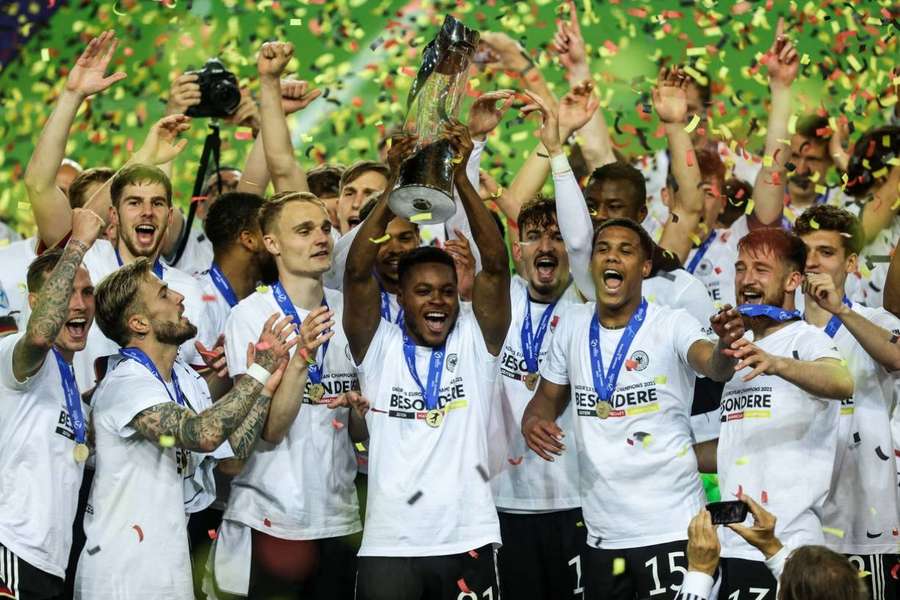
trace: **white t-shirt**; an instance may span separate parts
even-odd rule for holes
[[[0,249],[0,296],[0,316],[13,316],[17,324],[19,331],[24,331],[31,310],[28,303],[27,277],[27,268],[36,257],[35,248],[37,242],[36,238],[32,237],[27,239],[14,242]]]
[[[696,265],[692,274],[705,285],[708,293],[716,309],[720,308],[726,304],[736,306],[735,283],[735,265],[738,255],[738,242],[749,232],[749,228],[746,215],[742,215],[727,229],[715,231],[716,236]],[[685,264],[686,268],[691,265],[699,249],[693,248],[689,254]]]
[[[895,250],[900,239],[900,216],[895,216],[890,227],[880,232],[874,241],[867,245],[859,255],[858,272],[847,279],[847,296],[854,301],[870,307],[883,307],[883,297],[889,266],[889,258]]]
[[[831,493],[825,504],[823,520],[824,526],[845,532],[843,538],[827,535],[825,539],[827,547],[844,554],[893,554],[897,548],[893,532],[900,530],[900,511],[890,423],[890,412],[894,402],[896,376],[888,372],[868,354],[845,326],[840,326],[833,339],[853,376],[855,384],[854,398],[841,402],[840,431],[838,454],[839,462],[832,483]],[[883,309],[853,305],[852,309],[877,325],[900,335],[900,320]]]
[[[97,454],[96,469],[84,523],[87,540],[79,559],[75,583],[75,598],[86,600],[121,599],[194,599],[185,515],[184,478],[191,463],[192,452],[175,447],[163,448],[144,438],[131,427],[132,418],[150,407],[171,402],[175,394],[171,383],[165,387],[146,367],[135,361],[111,358],[110,371],[100,383],[93,397],[93,419]],[[209,393],[205,382],[178,358],[173,368],[188,404],[193,407],[209,404]]]
[[[717,311],[704,286],[700,280],[683,269],[676,269],[672,271],[659,271],[656,275],[644,279],[642,286],[643,296],[651,303],[674,309],[684,309],[707,329],[707,335],[711,335],[709,329],[710,317]]]
[[[567,510],[581,506],[578,472],[577,442],[567,438],[568,451],[553,462],[545,461],[527,447],[521,431],[521,421],[526,407],[534,395],[534,390],[529,390],[523,380],[528,371],[523,352],[521,331],[525,316],[525,302],[530,302],[532,335],[536,335],[542,316],[549,305],[527,299],[527,282],[520,277],[513,277],[511,284],[512,319],[501,355],[495,395],[494,407],[502,421],[504,456],[500,458],[501,472],[492,481],[495,503],[500,511],[519,512]],[[566,293],[561,297],[552,311],[544,339],[538,355],[539,363],[544,359],[550,346],[550,341],[561,320],[566,319],[573,300],[568,292],[575,287],[570,285]],[[567,407],[557,421],[561,429],[571,432],[574,427],[573,408]],[[493,438],[491,444],[498,444]]]
[[[213,330],[201,287],[194,278],[179,270],[163,265],[163,280],[175,291],[184,296],[185,317],[198,328],[197,336],[181,345],[179,352],[180,358],[189,365],[204,366],[203,361],[194,347],[194,341],[199,340],[208,348],[215,342],[217,335]],[[87,389],[93,386],[96,379],[93,371],[94,361],[98,358],[118,353],[119,345],[105,337],[95,321],[90,330],[86,348],[82,353],[87,360],[82,365],[83,372],[79,373],[79,366],[76,362],[76,375],[81,377],[77,381]],[[97,240],[83,258],[83,264],[89,271],[92,283],[96,286],[107,276],[119,268],[114,246],[106,240]]]
[[[612,401],[612,411],[608,419],[599,419],[595,409],[598,399],[593,380],[589,344],[591,322],[597,309],[594,303],[569,307],[552,338],[549,351],[541,367],[542,377],[556,384],[571,386],[579,464],[583,515],[588,529],[588,544],[595,548],[614,549],[642,547],[685,539],[688,523],[704,503],[704,495],[692,446],[690,419],[693,387],[696,377],[686,358],[691,344],[707,338],[699,322],[684,310],[674,310],[649,303],[644,322],[633,340],[619,375]],[[600,341],[604,372],[608,367],[624,329],[611,330],[600,327]]]
[[[734,499],[739,490],[761,502],[768,511],[777,516],[776,535],[785,545],[793,548],[809,544],[823,545],[822,510],[829,490],[836,459],[840,402],[812,396],[786,380],[772,375],[761,375],[748,382],[740,380],[752,370],[746,366],[726,384],[721,403],[721,427],[718,445],[717,464],[723,500]],[[826,358],[841,359],[832,340],[820,330],[797,320],[782,327],[755,343],[759,348],[772,355],[810,361]],[[730,530],[721,527],[722,557],[764,561],[763,555]]]
[[[52,352],[48,353],[43,364],[36,374],[22,382],[17,381],[12,371],[14,345],[25,336],[25,331],[0,339],[0,543],[22,559],[40,570],[60,578],[64,577],[72,541],[72,529],[84,465],[74,459],[74,431],[68,413],[58,365]],[[82,403],[86,426],[88,421],[88,407]]]
[[[214,259],[214,251],[211,243],[207,238],[202,228],[202,223],[195,222],[195,223],[188,237],[184,252],[180,258],[175,264],[170,264],[163,256],[162,260],[167,265],[195,277],[207,270]]]
[[[196,276],[197,280],[202,292],[202,298],[205,304],[210,324],[210,331],[214,333],[216,338],[220,335],[224,333],[227,320],[231,313],[232,308],[219,289],[215,286],[207,268],[207,270]]]
[[[307,540],[342,536],[360,531],[359,509],[355,486],[356,460],[348,431],[349,409],[329,409],[326,403],[343,393],[359,387],[341,323],[342,295],[326,288],[324,297],[335,314],[335,335],[330,339],[324,361],[323,383],[326,393],[318,404],[312,402],[308,394],[311,383],[308,379],[302,407],[283,440],[274,446],[261,440],[239,475],[233,479],[230,498],[225,518],[282,539]],[[236,376],[246,373],[246,350],[248,343],[257,341],[265,321],[273,314],[282,312],[270,289],[255,292],[235,306],[226,326],[226,355],[231,375]],[[296,307],[299,318],[304,319],[310,312]]]
[[[404,357],[402,329],[382,319],[359,369],[362,394],[372,403],[366,419],[371,439],[366,520],[359,556],[438,556],[466,552],[489,543],[500,545],[499,523],[488,480],[489,442],[487,437],[493,388],[496,381],[498,358],[489,353],[473,312],[461,311],[446,341],[438,404],[445,411],[442,424],[437,429],[426,424],[423,394],[410,373]],[[432,348],[416,347],[416,364],[420,380],[426,385]]]

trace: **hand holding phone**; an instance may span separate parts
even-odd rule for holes
[[[709,503],[706,508],[710,512],[713,525],[741,523],[746,519],[748,512],[748,505],[740,500],[728,501]]]

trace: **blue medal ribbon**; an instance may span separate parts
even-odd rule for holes
[[[81,404],[81,399],[72,365],[66,361],[54,346],[52,350],[58,366],[66,403],[66,408],[73,427],[76,444],[84,444],[86,440],[86,429],[84,416]]]
[[[391,310],[390,295],[379,282],[381,303],[381,317],[391,323]],[[399,307],[397,317],[393,322],[398,325],[403,322],[404,312],[402,308]]]
[[[591,322],[589,338],[590,354],[594,387],[601,401],[609,402],[616,387],[618,377],[631,343],[643,324],[648,304],[646,299],[642,298],[639,306],[632,315],[619,341],[609,365],[609,369],[604,373],[599,335],[600,324],[598,315],[595,311]]]
[[[698,248],[686,269],[689,273],[693,274],[710,246],[717,236],[714,229],[701,244]]]
[[[445,353],[445,343],[438,347],[432,349],[431,356],[429,360],[429,370],[427,378],[427,387],[423,386],[418,374],[416,364],[416,348],[404,330],[403,337],[403,347],[405,360],[410,373],[422,393],[426,409],[431,410],[437,408]]]
[[[537,373],[539,368],[539,356],[543,341],[548,328],[549,322],[555,307],[558,303],[558,299],[546,307],[543,312],[539,321],[538,326],[534,334],[532,333],[531,306],[531,302],[526,287],[525,294],[525,317],[521,326],[520,335],[524,360],[527,368],[530,373]]]
[[[751,317],[765,316],[776,321],[782,322],[801,318],[802,316],[800,312],[796,310],[790,311],[780,307],[762,304],[758,305],[754,304],[742,304],[737,307],[740,314],[744,316]]]
[[[150,358],[140,349],[134,347],[120,348],[119,354],[128,359],[134,360],[149,370],[157,380],[161,382],[171,400],[182,406],[186,406],[186,400],[180,388],[174,368],[172,369],[171,374],[172,381],[175,389],[175,397],[173,397],[160,372]]]
[[[210,278],[217,289],[229,305],[231,307],[238,305],[238,298],[230,283],[218,265],[214,261],[209,270]]]
[[[826,326],[824,330],[827,335],[831,338],[833,338],[842,325],[842,321],[837,315],[833,315],[830,319]],[[844,305],[851,307],[852,305],[849,299],[845,295],[842,301]]]
[[[159,279],[163,279],[163,267],[158,257],[157,257],[153,265],[153,272]],[[119,267],[122,267],[124,263],[121,258],[118,248],[116,246],[115,253],[116,259]]]
[[[276,301],[284,314],[291,317],[298,335],[302,322],[296,309],[288,295],[279,281],[272,286],[273,294]],[[318,351],[316,358],[316,363],[308,365],[307,372],[307,379],[313,384],[320,384],[322,380],[324,372],[324,359],[328,348],[329,342],[326,340],[322,346],[321,358],[322,362],[319,362]],[[329,307],[323,294],[322,306]]]

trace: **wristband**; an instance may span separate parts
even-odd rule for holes
[[[550,159],[551,170],[554,176],[563,174],[572,171],[565,153],[561,152],[553,156]]]
[[[254,379],[264,386],[267,382],[271,375],[271,373],[259,364],[254,362],[247,368],[246,374]]]

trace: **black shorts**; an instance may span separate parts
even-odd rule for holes
[[[584,590],[582,560],[586,545],[586,530],[580,508],[555,512],[531,514],[498,513],[503,544],[499,550],[497,558],[501,591],[504,598],[539,600],[562,600],[566,598],[582,598]]]
[[[848,560],[860,571],[865,571],[870,574],[863,578],[869,592],[869,599],[874,600],[900,600],[900,580],[900,555],[892,554],[857,555],[844,554]]]
[[[776,600],[777,582],[765,562],[733,558],[721,558],[720,567],[722,574],[722,581],[719,598],[733,598],[743,600]]]
[[[348,536],[304,541],[280,539],[252,529],[252,551],[248,593],[247,598],[253,600],[352,600],[354,595],[354,583],[356,571],[356,556],[359,546],[360,534]]]
[[[11,551],[0,544],[0,599],[12,598],[18,600],[54,600],[63,598],[64,588],[64,580],[51,574],[41,571],[18,557]]]
[[[623,549],[603,549],[587,548],[584,562],[585,600],[624,600],[643,599],[663,600],[674,599],[680,590],[687,567],[686,549],[687,539],[651,546]]]
[[[476,550],[461,554],[425,557],[359,557],[356,593],[356,600],[483,600],[487,599],[500,600],[499,584],[497,575],[495,553],[492,545],[486,545]]]

